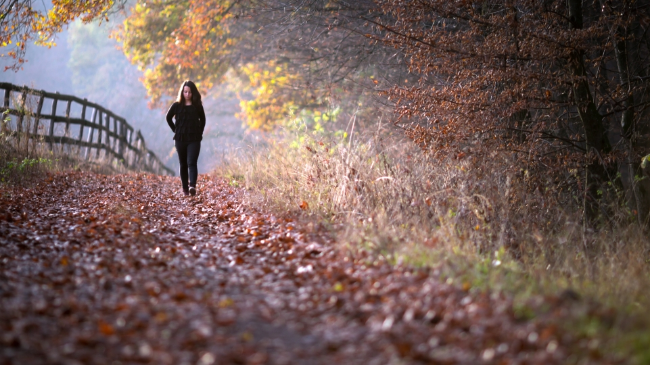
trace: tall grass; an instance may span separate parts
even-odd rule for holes
[[[480,158],[464,153],[441,160],[422,153],[408,142],[381,129],[373,133],[358,134],[351,139],[314,138],[292,135],[277,138],[272,145],[232,153],[215,172],[229,179],[232,185],[244,184],[253,191],[252,203],[280,212],[291,212],[329,224],[340,245],[369,250],[395,263],[434,267],[445,277],[465,287],[507,291],[524,299],[534,294],[562,296],[566,292],[616,308],[620,322],[629,316],[640,318],[650,304],[647,289],[650,285],[650,273],[647,236],[635,225],[626,224],[607,226],[596,231],[583,227],[580,209],[582,199],[569,188],[575,176],[567,175],[561,182],[556,178],[532,179],[530,170],[512,168],[512,155],[496,152]],[[619,221],[633,220],[626,208],[618,207]],[[647,319],[636,322],[647,324]]]

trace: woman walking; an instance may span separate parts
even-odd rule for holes
[[[205,126],[206,120],[204,111],[201,100],[201,96],[195,84],[188,80],[183,82],[180,88],[177,100],[172,104],[167,113],[166,118],[167,122],[174,133],[175,148],[176,148],[180,164],[180,174],[183,192],[186,196],[190,195],[194,196],[196,191],[198,172],[197,163],[200,151],[202,136]],[[175,118],[175,124],[172,119]]]

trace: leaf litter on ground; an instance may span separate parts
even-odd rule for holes
[[[615,363],[585,338],[561,332],[558,326],[567,311],[561,299],[543,300],[547,315],[527,317],[514,310],[512,300],[503,293],[476,292],[442,282],[435,270],[396,266],[364,251],[353,252],[337,249],[326,233],[311,225],[304,227],[291,218],[274,216],[243,203],[245,190],[229,186],[225,180],[204,175],[199,195],[187,198],[179,194],[177,178],[140,174],[106,176],[83,172],[56,173],[29,187],[0,187],[0,364],[333,364],[561,364],[578,356],[586,363]]]

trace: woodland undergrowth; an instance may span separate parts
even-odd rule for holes
[[[648,359],[649,326],[643,314],[650,304],[646,289],[650,284],[647,236],[634,224],[628,207],[614,207],[618,221],[604,224],[596,229],[584,227],[579,194],[568,188],[566,182],[531,178],[529,171],[511,169],[513,156],[500,151],[481,158],[462,153],[446,160],[438,160],[424,154],[411,144],[383,131],[357,134],[350,138],[306,138],[294,135],[285,136],[268,146],[232,153],[214,173],[227,177],[232,185],[245,185],[251,192],[252,202],[276,211],[299,215],[307,221],[323,222],[330,227],[340,245],[352,250],[368,250],[395,263],[438,268],[445,279],[466,289],[498,291],[510,293],[526,312],[526,304],[535,296],[556,296],[576,301],[593,302],[608,308],[609,314],[605,320],[577,315],[572,331],[603,334],[614,351],[636,352],[640,363]]]

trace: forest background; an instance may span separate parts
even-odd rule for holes
[[[650,181],[645,167],[650,151],[648,103],[650,82],[650,1],[567,0],[527,1],[411,1],[387,0],[331,1],[219,0],[185,1],[140,0],[131,2],[96,1],[94,7],[80,9],[53,1],[67,16],[41,21],[41,41],[47,44],[48,32],[61,30],[58,20],[84,16],[88,22],[117,11],[125,20],[111,33],[135,68],[124,67],[123,80],[135,81],[134,75],[142,71],[142,86],[130,83],[129,92],[147,96],[151,107],[163,108],[171,102],[182,79],[194,79],[207,95],[222,95],[225,101],[212,101],[218,110],[237,101],[241,109],[235,113],[247,129],[266,131],[264,145],[228,155],[214,168],[234,185],[243,184],[256,191],[259,204],[278,210],[295,212],[333,228],[343,244],[367,249],[391,261],[430,266],[445,262],[461,285],[503,288],[526,294],[544,287],[576,291],[633,313],[644,311],[648,304],[648,222],[650,215]],[[68,33],[69,47],[93,32],[75,33],[76,24]],[[81,76],[77,85],[79,92],[98,90]],[[73,73],[85,68],[82,54],[72,58]],[[19,66],[23,47],[16,45],[14,63]],[[98,84],[127,85],[110,78]],[[612,327],[609,319],[592,326]],[[143,103],[128,109],[144,110]],[[155,120],[164,129],[159,113]]]

